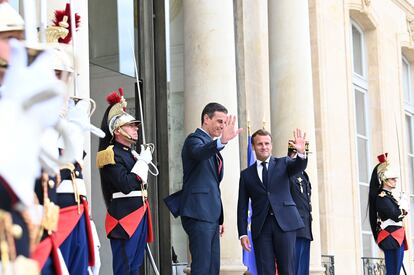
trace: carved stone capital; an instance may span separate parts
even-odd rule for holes
[[[362,5],[366,7],[369,7],[371,3],[371,0],[360,0],[362,1]]]
[[[406,17],[407,25],[407,29],[410,37],[413,42],[414,40],[414,17],[411,15],[407,15]]]

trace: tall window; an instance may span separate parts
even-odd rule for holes
[[[358,180],[360,200],[360,211],[363,257],[373,257],[377,255],[378,249],[372,236],[367,211],[367,207],[369,187],[370,168],[369,157],[369,121],[367,109],[368,93],[368,83],[367,60],[366,48],[365,44],[364,33],[356,23],[351,24],[352,55],[353,83],[354,101],[355,115],[358,170]]]
[[[410,185],[409,188],[411,209],[414,209],[414,190],[414,138],[413,134],[414,126],[414,103],[412,81],[412,73],[411,64],[403,56],[402,61],[402,77],[404,93],[405,113],[406,142],[408,166],[407,167],[407,177],[408,175],[407,181]],[[411,228],[414,228],[414,213],[410,213],[411,217],[410,221],[411,223]],[[414,238],[411,239],[412,244],[414,244]]]

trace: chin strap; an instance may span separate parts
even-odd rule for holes
[[[138,141],[134,139],[126,132],[126,131],[121,128],[123,127],[119,127],[118,129],[120,134],[124,137],[129,141],[135,143]]]

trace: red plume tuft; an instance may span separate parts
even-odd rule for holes
[[[53,21],[54,26],[59,26],[59,22],[63,21],[64,16],[67,16],[68,19],[67,22],[69,25],[68,29],[69,31],[68,35],[63,39],[61,37],[58,41],[59,43],[63,43],[67,44],[71,41],[72,37],[71,28],[71,21],[70,4],[68,3],[67,2],[65,10],[56,10],[55,13],[55,17]],[[80,24],[80,17],[76,12],[75,14],[75,23],[76,27],[75,29],[77,30]]]
[[[122,96],[124,96],[123,88],[121,86],[119,89],[118,87],[119,94]]]
[[[106,98],[107,102],[111,105],[113,105],[120,102],[122,98],[123,97],[116,92],[118,91],[114,91],[109,94],[108,94]]]
[[[380,163],[383,163],[387,161],[387,159],[388,153],[383,153],[385,154],[378,155],[377,158]]]

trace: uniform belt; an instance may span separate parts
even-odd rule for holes
[[[73,184],[72,180],[62,180],[58,187],[56,192],[59,193],[75,193],[74,187],[73,185],[75,184],[77,189],[77,193],[80,195],[87,196],[86,187],[84,180],[79,178],[76,178]]]
[[[140,191],[131,191],[130,193],[126,194],[125,194],[121,192],[117,192],[112,194],[112,198],[115,199],[123,198],[136,197],[140,197],[142,196],[142,192]]]
[[[381,222],[380,228],[384,229],[389,226],[403,226],[403,224],[400,220],[400,222],[395,222],[395,221],[391,219],[387,219],[387,220]]]

